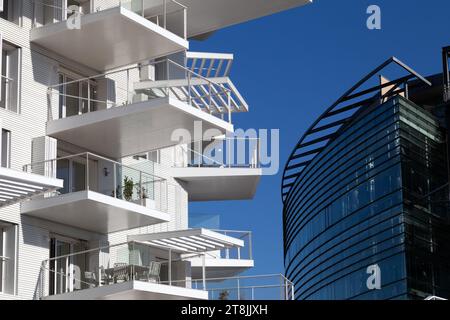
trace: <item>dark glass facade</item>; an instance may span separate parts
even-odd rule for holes
[[[284,204],[284,231],[286,276],[294,283],[296,299],[420,299],[430,295],[450,297],[450,231],[448,211],[448,166],[446,136],[437,119],[431,113],[400,96],[396,96],[357,115],[308,165],[296,179]],[[366,283],[368,278],[367,267],[376,264],[380,269],[381,289],[369,289]]]

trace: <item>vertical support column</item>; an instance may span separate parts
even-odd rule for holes
[[[183,10],[184,18],[184,39],[187,40],[187,9],[185,6]]]
[[[168,276],[169,286],[173,285],[172,284],[172,250],[173,249],[169,248],[169,254],[168,271]]]
[[[167,0],[163,0],[164,11],[163,15],[164,13],[164,29],[167,29]]]
[[[113,166],[113,194],[115,198],[118,198],[118,194],[117,177],[116,164],[114,161]]]

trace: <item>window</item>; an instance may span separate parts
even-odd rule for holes
[[[16,225],[11,224],[0,221],[0,293],[15,294],[15,275],[16,265],[17,227]]]
[[[63,73],[59,73],[59,84],[62,84],[59,88],[59,112],[60,118],[63,118],[90,112],[97,110],[97,83],[93,80],[76,81],[83,77],[73,74]]]
[[[1,147],[0,151],[1,159],[1,167],[8,168],[10,167],[10,163],[11,143],[11,132],[7,130],[3,129],[2,128],[1,135]]]
[[[133,159],[138,160],[147,160],[156,163],[160,164],[160,150],[155,150],[147,153],[136,155],[132,157]]]
[[[19,90],[20,86],[19,83],[20,79],[19,75],[20,57],[20,49],[3,41],[1,47],[1,63],[0,67],[1,75],[0,98],[0,106],[1,108],[15,112],[18,112],[19,98]]]
[[[21,10],[21,2],[23,1],[11,0],[0,0],[0,18],[10,21],[17,24],[20,24]]]
[[[154,150],[156,151],[152,151],[148,153],[148,159],[153,162],[159,164],[160,162],[160,150]]]

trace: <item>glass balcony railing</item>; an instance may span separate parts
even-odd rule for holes
[[[208,291],[208,299],[213,300],[294,300],[294,287],[291,281],[280,274],[221,278],[206,278],[204,273],[201,279],[190,279],[190,273],[185,271],[184,256],[174,254],[169,248],[151,246],[143,242],[130,241],[125,243],[92,249],[51,258],[42,262],[37,285],[37,295],[40,299],[50,296],[64,294],[132,281],[140,281],[174,287],[186,288],[196,290]],[[197,255],[203,256],[203,252]],[[165,250],[166,254],[162,254]]]
[[[260,168],[260,139],[248,137],[226,137],[215,139],[211,141],[199,141],[183,146],[179,146],[179,152],[175,153],[174,167],[181,168],[193,167],[204,168]]]
[[[180,256],[170,252],[169,248],[156,248],[141,242],[129,242],[87,250],[51,258],[42,262],[38,282],[38,295],[41,299],[50,296],[62,294],[132,281],[140,281],[170,286],[182,287],[192,289],[192,283],[186,280],[187,274],[183,273],[184,268],[181,264]]]
[[[64,180],[64,187],[56,192],[46,194],[45,197],[55,197],[60,195],[82,191],[93,191],[104,195],[123,200],[164,212],[168,212],[168,184],[167,180],[154,175],[150,173],[139,170],[91,153],[83,153],[25,165],[23,169],[25,172],[38,174],[50,177],[55,177]]]
[[[38,27],[59,22],[89,14],[117,7],[122,7],[133,12],[159,26],[187,40],[187,7],[180,3],[174,0],[111,0],[107,1],[93,0],[84,1],[79,5],[70,5],[63,7],[59,5],[55,5],[53,1],[43,0],[34,0],[33,17],[33,27]]]
[[[212,81],[169,59],[163,60],[117,70],[85,78],[60,83],[49,87],[47,91],[49,110],[60,110],[59,118],[64,118],[116,107],[125,107],[132,104],[159,98],[168,97],[181,101],[197,109],[224,119],[228,116],[228,122],[231,122],[231,111],[236,100],[234,93],[222,84]],[[153,68],[156,75],[157,80],[138,82],[136,75],[146,68]],[[110,90],[112,93],[106,97],[98,95],[98,87],[106,84],[115,90]],[[48,118],[54,119],[53,113]],[[113,79],[122,79],[117,82]]]
[[[199,279],[189,280],[193,289],[205,290],[208,291],[208,296],[209,300],[295,300],[293,283],[281,274],[273,274],[269,275],[243,276],[221,278],[215,278]],[[177,283],[181,286],[185,281],[174,281],[171,283]]]

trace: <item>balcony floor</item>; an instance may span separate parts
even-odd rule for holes
[[[81,191],[48,198],[36,199],[22,203],[21,213],[31,216],[103,234],[125,230],[170,221],[169,214],[142,206],[137,204],[118,199],[95,192],[91,191]]]
[[[188,7],[188,37],[192,37],[218,30],[233,25],[255,19],[289,9],[311,3],[311,0],[279,0],[275,1],[259,0],[229,0],[225,1],[221,0],[183,0],[182,3]]]
[[[220,278],[225,278],[234,277],[247,270],[254,267],[254,260],[238,259],[221,259],[205,258],[205,278],[209,279]],[[191,261],[191,274],[193,279],[202,279],[202,258],[194,258],[189,260]]]
[[[225,168],[190,167],[188,168],[172,168],[171,172],[173,176],[182,182],[189,195],[189,201],[211,201],[234,200],[240,200],[253,199],[262,174],[262,169],[256,168]]]
[[[208,292],[206,291],[191,289],[180,287],[137,281],[128,281],[130,282],[119,283],[95,288],[76,291],[44,298],[46,300],[208,300]]]
[[[191,106],[176,99],[164,97],[131,104],[127,106],[115,107],[61,119],[52,120],[47,123],[47,135],[76,145],[110,158],[116,159],[152,150],[176,145],[179,141],[173,141],[171,137],[175,130],[183,129],[188,131],[194,140],[194,127],[195,121],[201,121],[203,134],[210,129],[217,129],[220,133],[233,132],[233,125],[225,121]],[[210,138],[216,134],[212,133],[205,138]]]
[[[45,25],[31,30],[30,38],[32,42],[63,56],[99,71],[107,70],[131,64],[136,62],[168,55],[180,51],[188,49],[188,41],[162,28],[133,12],[122,7],[117,7],[81,16],[81,29],[69,29],[66,21]]]

